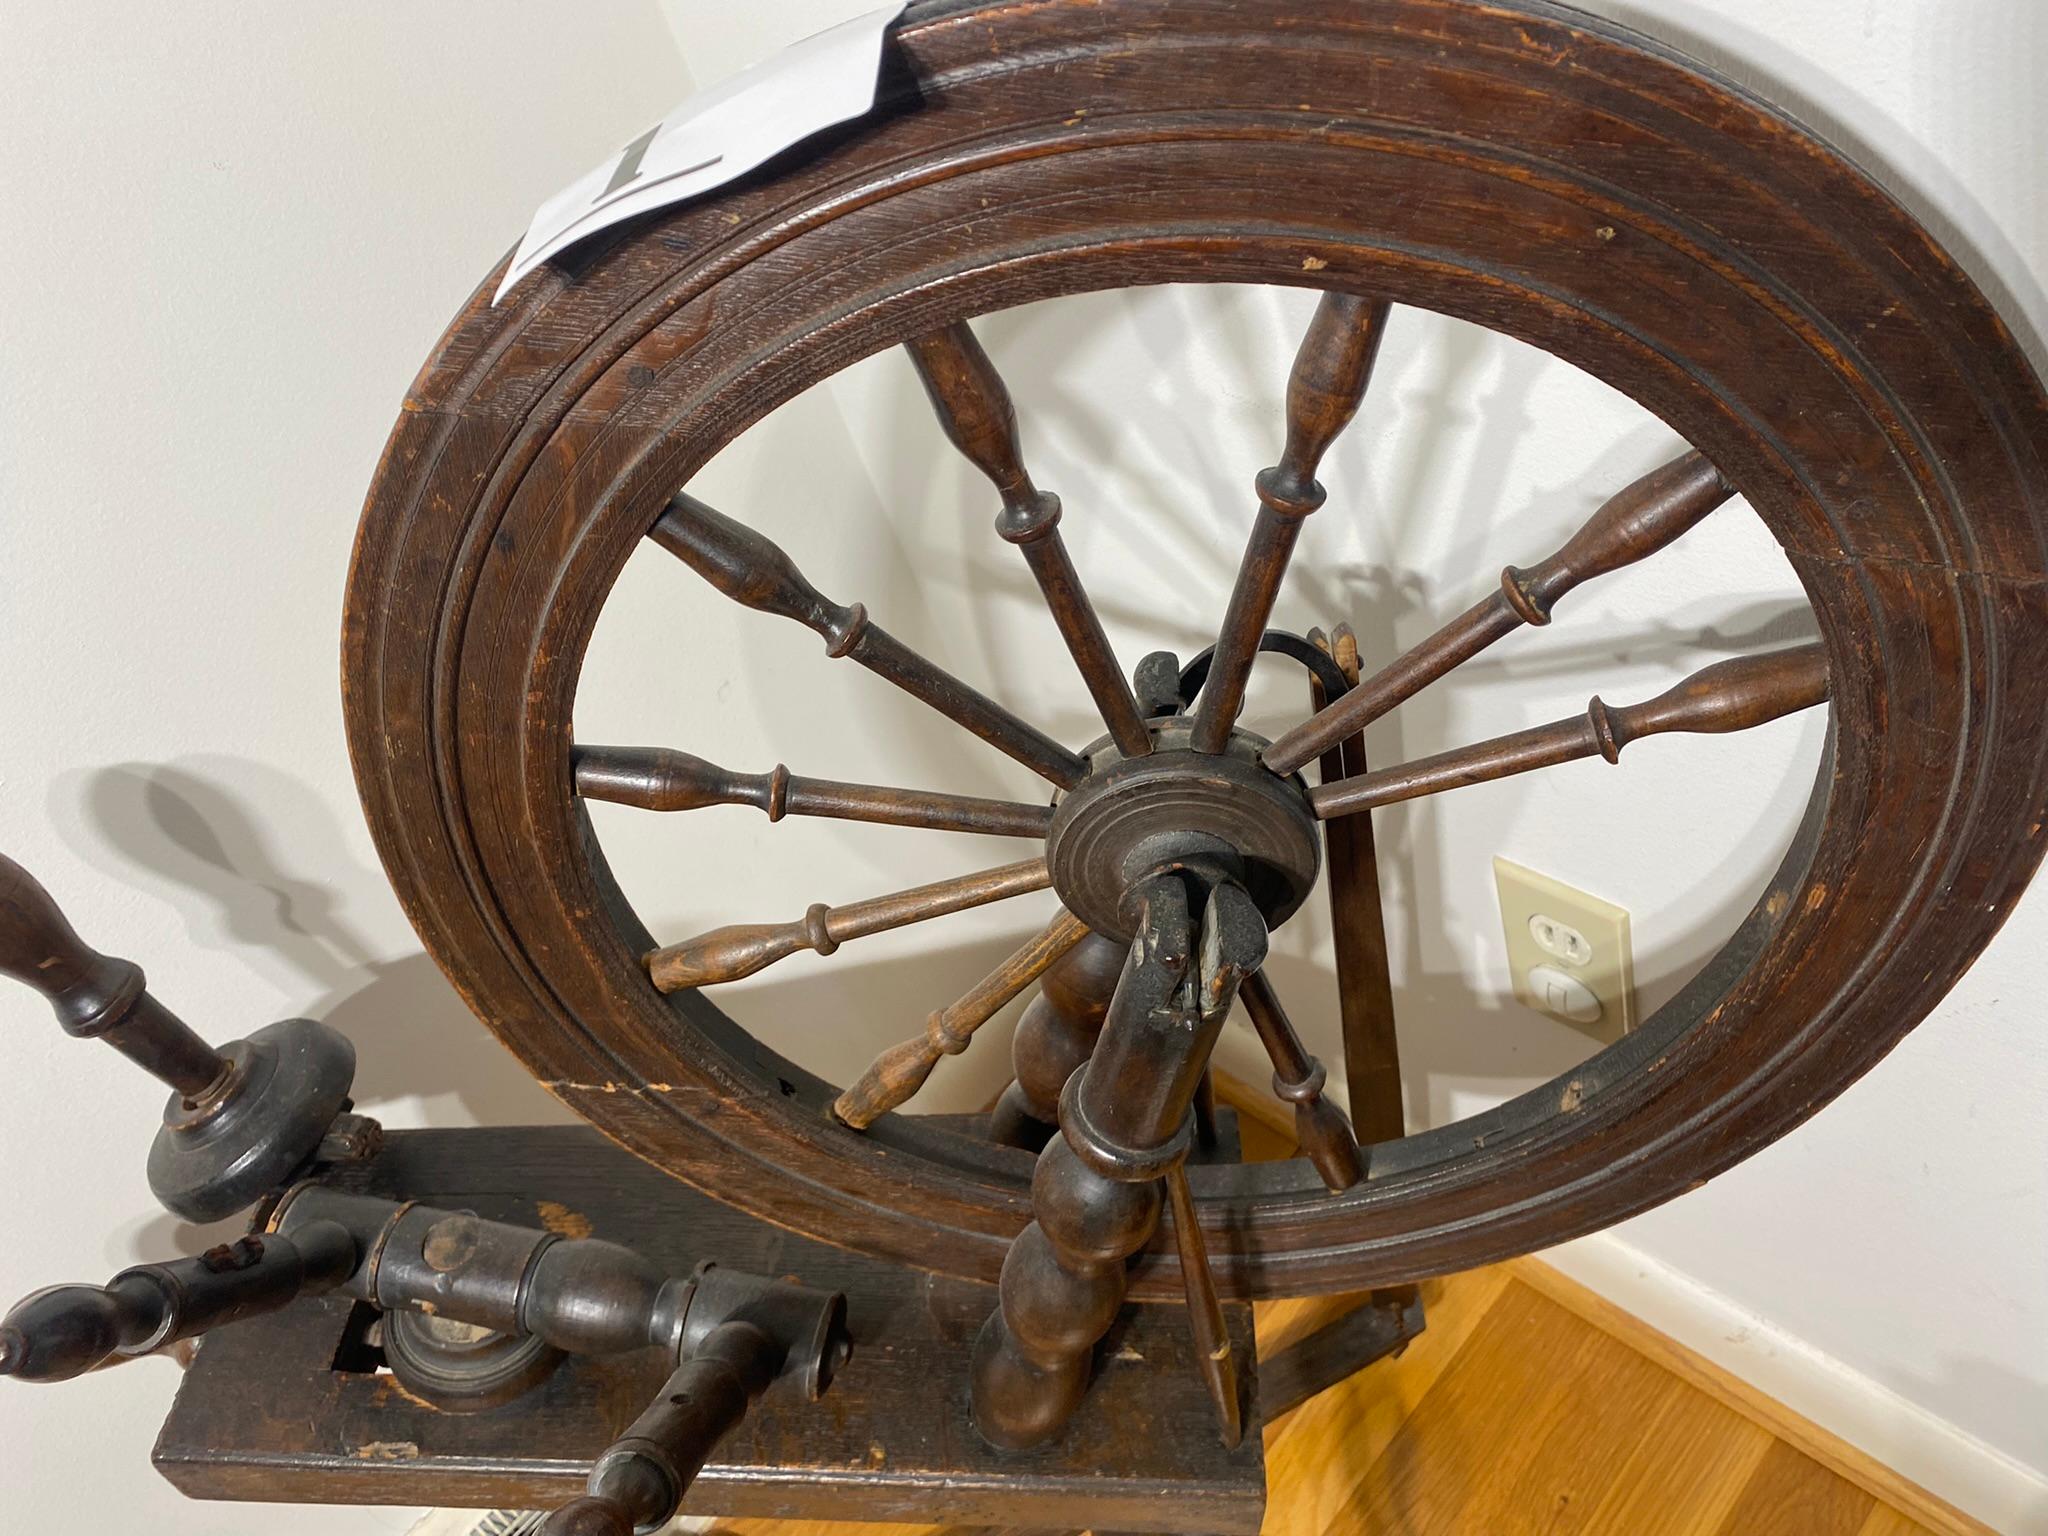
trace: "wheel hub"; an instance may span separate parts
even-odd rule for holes
[[[1066,907],[1097,933],[1128,939],[1133,928],[1123,909],[1125,891],[1151,871],[1178,863],[1208,859],[1233,862],[1271,929],[1296,912],[1313,887],[1320,869],[1321,838],[1300,776],[1277,776],[1258,762],[1265,739],[1238,729],[1220,754],[1197,753],[1189,748],[1190,717],[1174,716],[1149,722],[1155,750],[1144,758],[1124,758],[1107,739],[1088,749],[1091,774],[1059,800],[1048,835],[1047,854],[1053,887]]]

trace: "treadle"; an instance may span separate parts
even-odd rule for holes
[[[903,1269],[788,1234],[683,1186],[584,1127],[392,1132],[381,1155],[346,1176],[351,1186],[623,1242],[683,1274],[704,1258],[846,1291],[857,1352],[820,1404],[795,1404],[771,1394],[721,1448],[690,1491],[683,1513],[1214,1533],[1256,1533],[1264,1508],[1264,1472],[1257,1415],[1236,1451],[1221,1450],[1181,1307],[1135,1307],[1105,1343],[1099,1379],[1059,1444],[1036,1453],[1000,1454],[979,1441],[966,1419],[967,1353],[995,1299],[992,1287]],[[527,1396],[496,1410],[456,1416],[409,1397],[389,1374],[336,1369],[352,1304],[328,1297],[222,1330],[204,1340],[154,1448],[155,1465],[185,1494],[208,1499],[548,1508],[580,1492],[591,1459],[647,1404],[668,1370],[652,1350],[605,1360],[574,1358]],[[1225,1307],[1236,1355],[1249,1371],[1254,1358],[1249,1306]]]

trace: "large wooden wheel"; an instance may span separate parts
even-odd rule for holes
[[[1281,922],[1315,879],[1320,837],[1378,803],[1619,748],[1650,730],[1728,730],[1827,701],[1830,750],[1791,854],[1726,946],[1668,1006],[1560,1082],[1473,1119],[1366,1147],[1363,1180],[1327,1114],[1315,1162],[1193,1168],[1189,1186],[1221,1291],[1244,1297],[1349,1288],[1462,1267],[1592,1230],[1683,1191],[1788,1131],[1865,1071],[1931,1008],[1992,935],[2040,857],[2048,744],[2048,484],[2044,393],[1982,295],[1893,201],[1831,150],[1738,88],[1641,37],[1541,0],[1112,0],[915,4],[897,31],[878,115],[717,195],[580,248],[491,308],[489,277],[446,334],[407,400],[369,498],[348,595],[344,674],[351,746],[368,815],[393,880],[425,942],[491,1028],[574,1109],[659,1166],[786,1226],[924,1267],[990,1279],[1029,1213],[1030,1155],[879,1108],[918,1075],[917,1048],[847,1095],[761,1047],[718,1008],[714,983],[785,953],[1051,884],[1070,912],[932,1027],[941,1049],[1065,952],[1091,927],[1119,966],[1134,848],[1196,830],[1234,846],[1264,921]],[[1627,393],[1697,450],[1616,499],[1564,549],[1540,551],[1441,633],[1352,686],[1324,671],[1329,705],[1270,744],[1232,730],[1247,672],[1301,521],[1317,507],[1316,459],[1363,399],[1389,306],[1427,307],[1538,345]],[[1246,551],[1232,591],[1216,593],[1219,643],[1190,709],[1170,715],[1177,688],[1112,654],[1043,493],[1025,471],[1001,382],[965,322],[1019,302],[1122,285],[1214,281],[1307,285],[1325,293],[1295,369],[1286,454],[1246,489]],[[1108,732],[1097,746],[1055,741],[889,634],[831,579],[682,488],[742,429],[859,357],[907,345],[955,442],[996,482],[1000,531],[1031,565]],[[681,559],[675,577],[817,629],[831,655],[873,670],[1043,776],[1047,800],[1015,804],[720,769],[697,757],[571,741],[571,706],[591,629],[629,554],[649,536]],[[1344,775],[1351,733],[1602,571],[1652,554],[1735,491],[1780,541],[1818,620],[1817,646],[1725,662],[1672,693],[1420,762]],[[669,807],[714,803],[1015,834],[1020,862],[941,885],[856,903],[700,937],[649,934],[616,891],[578,793]],[[1270,986],[1245,995],[1286,1081],[1310,1078]],[[1133,1277],[1140,1295],[1178,1291],[1177,1255],[1158,1244]],[[1332,875],[1339,905],[1368,903],[1348,854]],[[824,742],[787,750],[828,773]],[[1324,753],[1328,784],[1296,777]]]

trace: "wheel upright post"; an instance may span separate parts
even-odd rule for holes
[[[1109,1328],[1125,1296],[1125,1262],[1151,1239],[1161,1215],[1163,1179],[1185,1159],[1192,1137],[1191,1106],[1239,982],[1264,960],[1266,923],[1242,887],[1228,878],[1208,886],[1197,951],[1189,898],[1207,883],[1169,872],[1151,877],[1133,889],[1138,928],[1092,1057],[1069,1078],[1060,1101],[1060,1134],[1041,1152],[1033,1184],[1034,1221],[1015,1239],[1002,1269],[999,1310],[984,1324],[972,1361],[974,1423],[988,1441],[1006,1449],[1024,1449],[1056,1438],[1080,1401],[1089,1380],[1093,1347]]]

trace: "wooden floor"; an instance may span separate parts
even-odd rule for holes
[[[1397,1360],[1384,1362],[1306,1404],[1267,1430],[1269,1509],[1265,1530],[1275,1536],[1370,1533],[1374,1536],[1566,1536],[1890,1536],[1983,1529],[1872,1465],[1844,1465],[1855,1456],[1807,1426],[1759,1423],[1761,1405],[1732,1403],[1712,1384],[1599,1325],[1600,1303],[1544,1267],[1525,1260],[1425,1285],[1428,1330]],[[1314,1305],[1288,1303],[1262,1309],[1261,1348],[1270,1349],[1313,1323]]]
[[[1919,1536],[1922,1532],[1997,1535],[1533,1259],[1424,1283],[1427,1329],[1399,1358],[1381,1362],[1304,1404],[1266,1428],[1269,1536]],[[1257,1312],[1260,1352],[1267,1356],[1344,1310],[1327,1300],[1265,1304]],[[931,1536],[943,1527],[725,1521],[716,1528],[726,1536]],[[1246,1153],[1272,1155],[1257,1125],[1244,1122]]]

